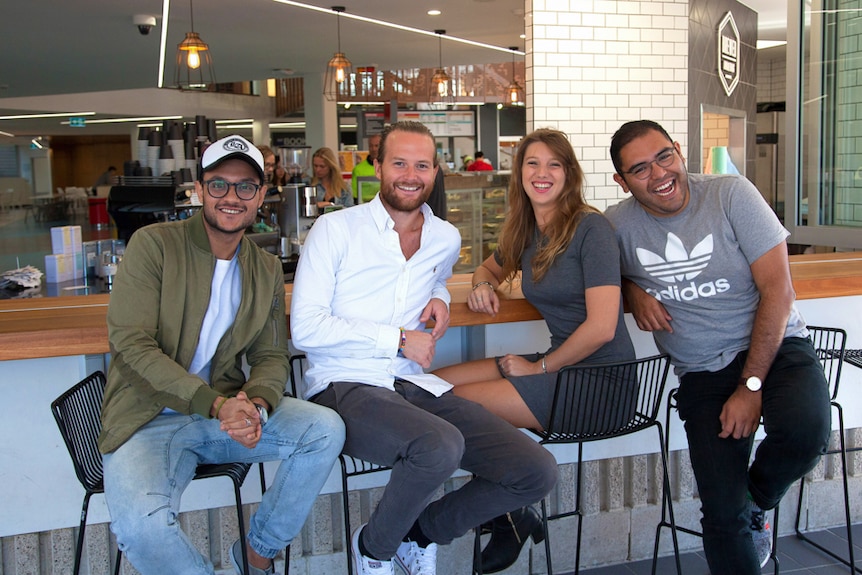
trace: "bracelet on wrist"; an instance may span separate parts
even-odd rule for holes
[[[492,291],[496,289],[494,287],[490,282],[486,281],[481,281],[472,286],[472,290],[470,291],[474,291],[479,287],[483,285],[487,285],[491,287]]]
[[[400,343],[398,348],[399,352],[404,350],[406,346],[406,333],[405,329],[402,327],[398,329],[400,329]]]
[[[223,396],[220,398],[221,400],[216,407],[215,412],[213,418],[217,419],[218,417],[219,412],[222,407],[227,400],[227,397]]]
[[[541,362],[542,373],[545,374],[547,374],[546,359],[545,355],[544,357],[543,355]]]

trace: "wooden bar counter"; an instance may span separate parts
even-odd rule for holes
[[[0,301],[0,361],[78,355],[103,354],[109,352],[105,319],[110,294],[44,297]],[[862,295],[862,252],[798,255],[790,257],[793,281],[798,300]],[[517,292],[502,303],[500,313],[495,317],[470,312],[465,302],[471,288],[471,274],[458,274],[450,279],[449,286],[452,297],[450,326],[454,327],[537,320],[542,318],[536,309]],[[287,309],[289,310],[292,285],[286,283]]]

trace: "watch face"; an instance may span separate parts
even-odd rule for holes
[[[762,386],[762,381],[757,376],[752,376],[747,379],[745,384],[748,389],[753,392],[759,391]]]
[[[265,424],[268,420],[268,412],[263,406],[257,405],[256,406],[260,416],[260,421],[261,425]]]

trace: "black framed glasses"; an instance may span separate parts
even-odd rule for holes
[[[240,200],[248,201],[254,198],[262,186],[256,183],[243,181],[233,183],[217,178],[215,179],[207,180],[203,182],[209,195],[216,199],[226,196],[231,187],[233,187],[237,196]]]
[[[654,160],[638,164],[630,170],[622,173],[630,174],[639,180],[646,180],[651,176],[653,164],[657,164],[663,168],[669,168],[674,162],[676,149],[671,147],[660,152]]]

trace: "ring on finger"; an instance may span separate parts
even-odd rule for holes
[[[251,426],[251,420],[247,418],[245,419],[246,425],[247,427]]]

